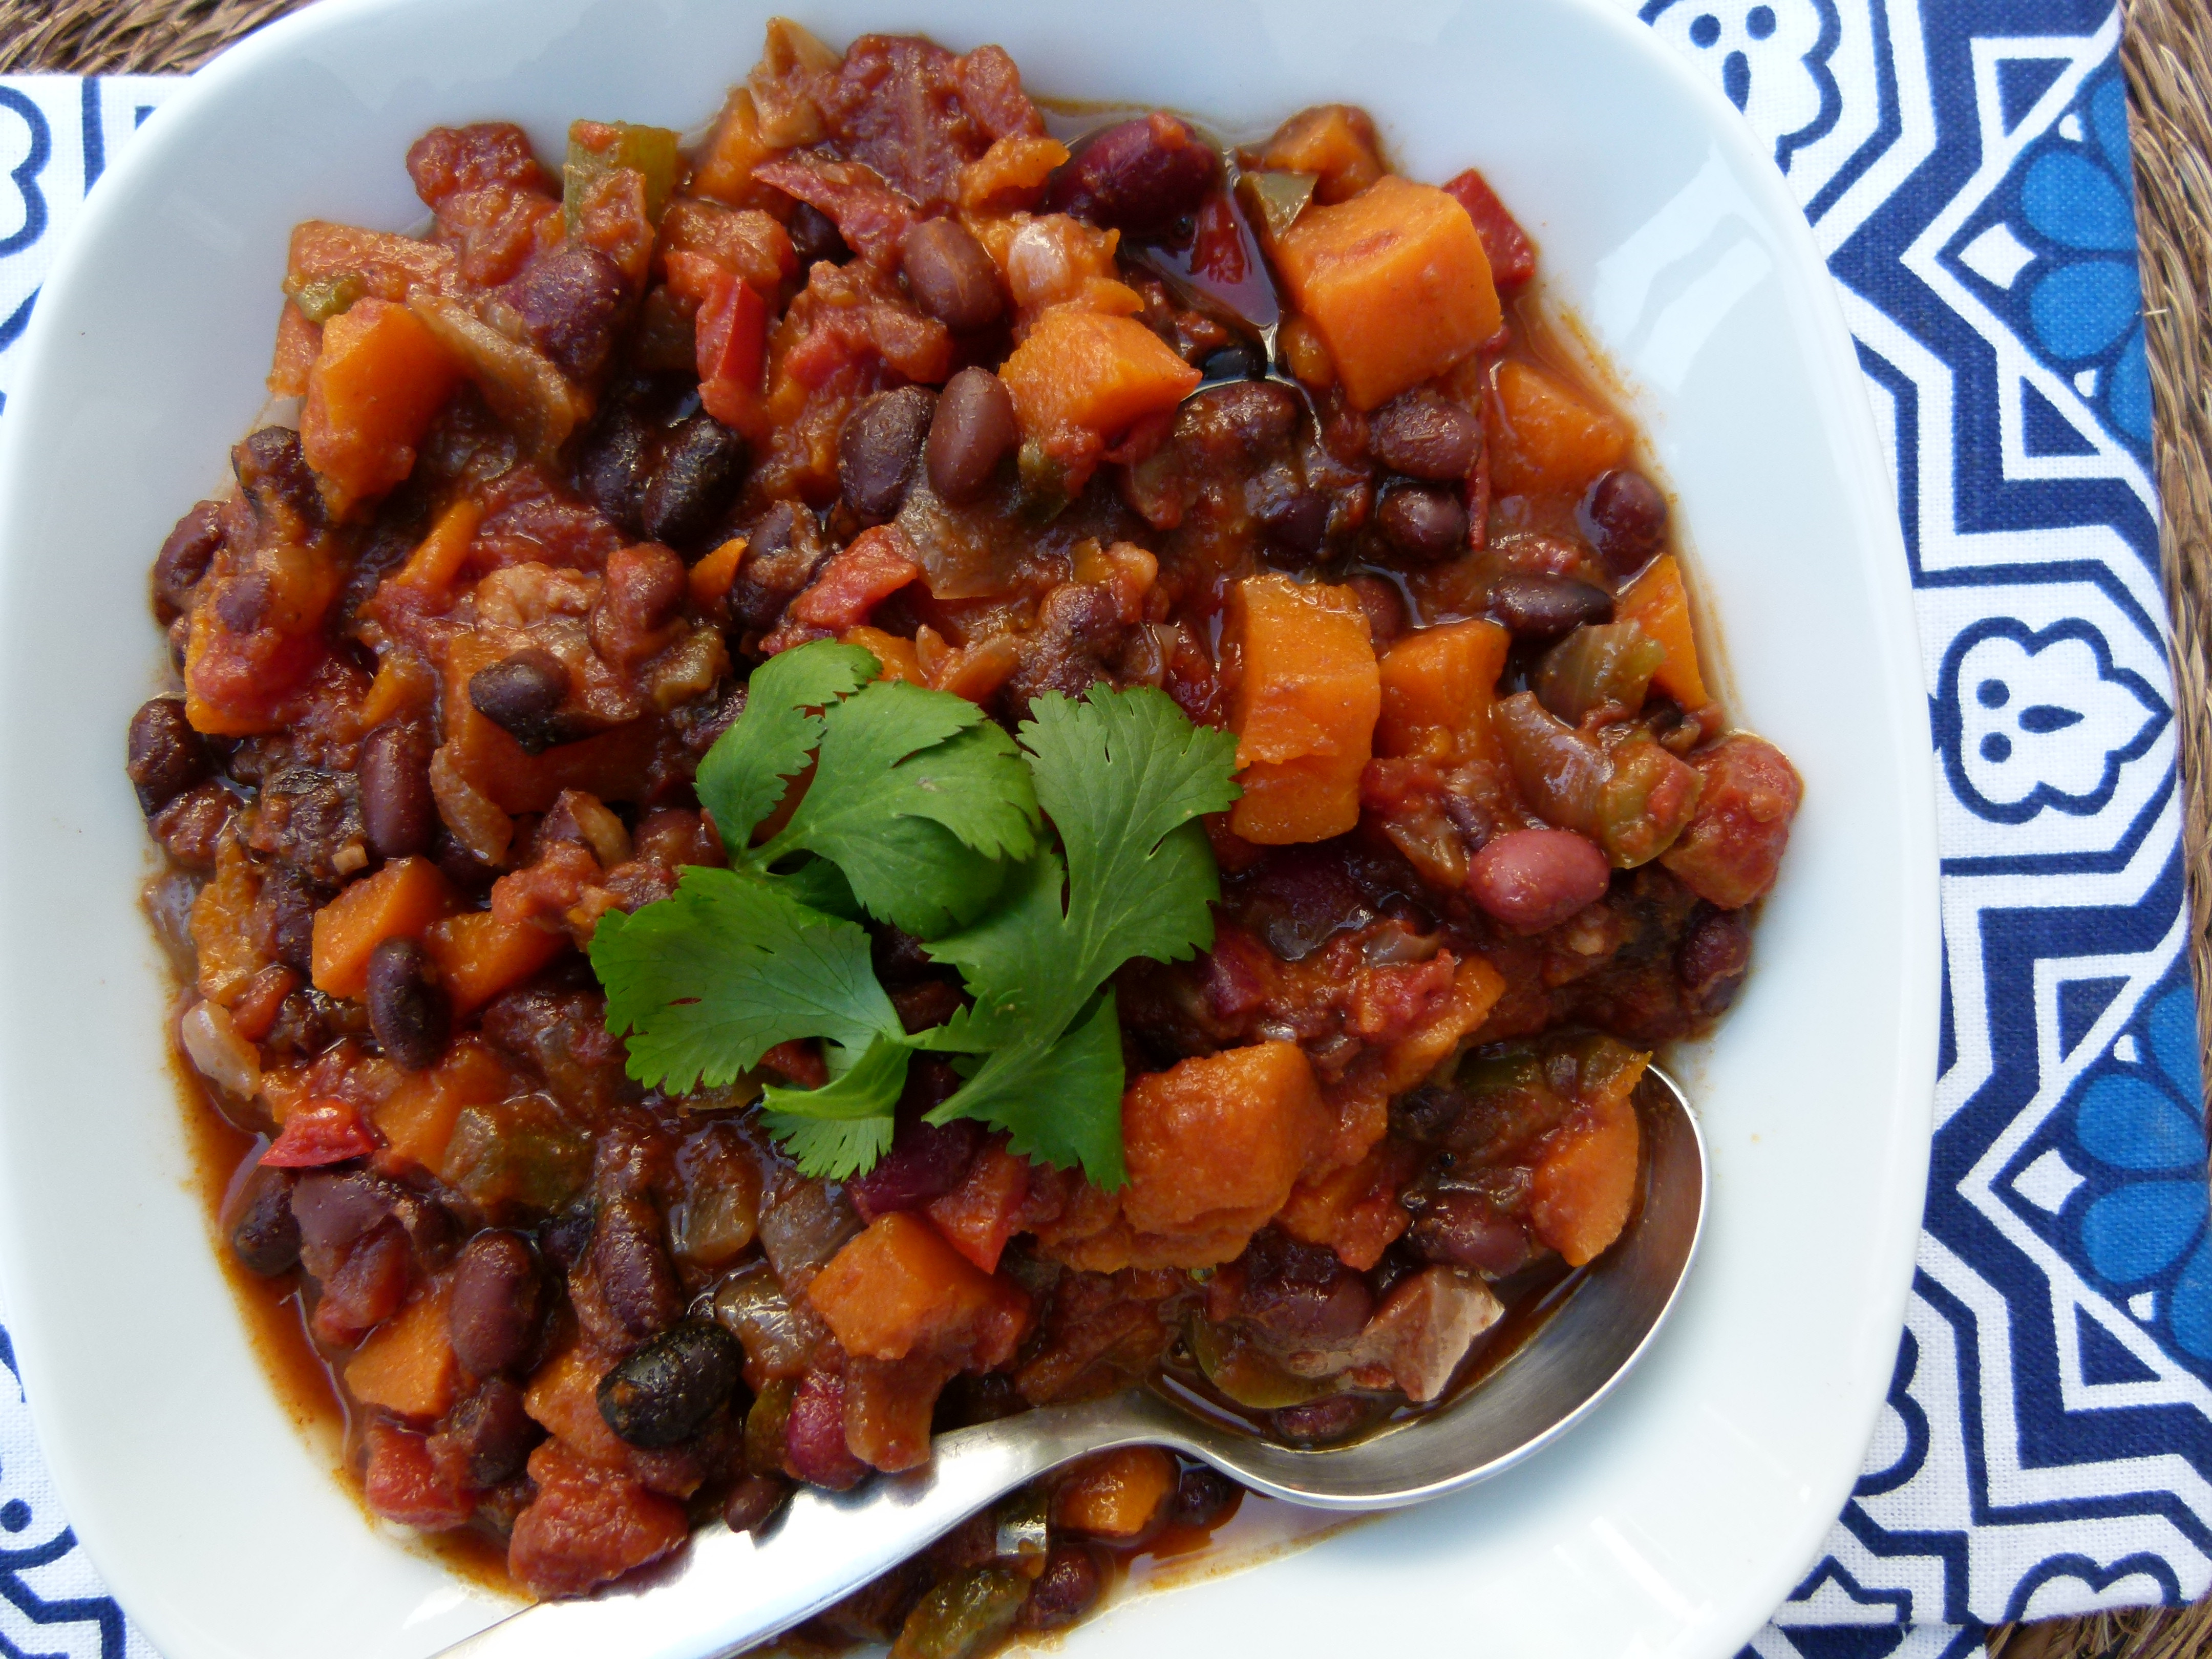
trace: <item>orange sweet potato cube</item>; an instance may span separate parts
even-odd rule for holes
[[[423,857],[395,860],[376,873],[350,884],[314,915],[312,933],[313,980],[316,988],[331,996],[359,997],[365,989],[369,957],[378,945],[389,938],[422,939],[434,923],[449,914],[458,902],[452,888],[436,866]]]
[[[386,1144],[376,1155],[378,1168],[394,1174],[416,1168],[435,1171],[440,1166],[460,1112],[471,1104],[489,1104],[520,1091],[515,1076],[481,1038],[465,1036],[430,1070],[408,1073],[388,1097],[374,1107],[372,1115]]]
[[[1503,316],[1487,259],[1472,221],[1459,203],[1440,189],[1388,174],[1340,204],[1310,206],[1279,240],[1276,261],[1298,311],[1320,334],[1353,406],[1368,410],[1457,364],[1498,330]]]
[[[430,331],[405,306],[366,297],[324,325],[319,350],[309,374],[300,428],[302,452],[341,513],[359,501],[380,495],[409,477],[422,434],[461,379],[459,365]]]
[[[1497,409],[1504,428],[1494,454],[1495,485],[1501,493],[1578,489],[1620,461],[1627,451],[1630,432],[1621,422],[1554,375],[1517,359],[1499,364],[1495,379]]]
[[[1634,620],[1666,650],[1667,659],[1655,674],[1651,683],[1686,710],[1698,708],[1711,700],[1702,678],[1686,594],[1675,557],[1670,555],[1655,561],[1627,589],[1616,609],[1616,620]]]
[[[1167,1234],[1201,1232],[1233,1221],[1249,1233],[1281,1207],[1311,1155],[1327,1136],[1330,1122],[1309,1060],[1296,1045],[1279,1040],[1182,1060],[1164,1072],[1140,1074],[1125,1093],[1122,1106],[1124,1151],[1130,1182],[1121,1194],[1123,1215],[1140,1233]]]
[[[1056,1526],[1097,1538],[1126,1542],[1143,1536],[1163,1515],[1176,1485],[1178,1472],[1172,1456],[1157,1447],[1132,1446],[1102,1453],[1075,1466],[1053,1495],[1050,1516]]]
[[[1171,409],[1200,384],[1200,372],[1185,362],[1152,331],[1129,318],[1058,305],[1044,313],[998,371],[1013,403],[1022,432],[1049,444],[1081,433],[1108,440],[1145,416]]]
[[[1572,1266],[1583,1266],[1603,1252],[1622,1231],[1634,1200],[1641,1132],[1628,1092],[1642,1069],[1639,1066],[1626,1073],[1628,1087],[1612,1091],[1572,1118],[1533,1173],[1529,1214],[1536,1236]]]
[[[1370,758],[1382,693],[1369,624],[1355,595],[1348,588],[1298,582],[1278,574],[1245,578],[1232,594],[1231,627],[1241,643],[1243,666],[1231,722],[1239,738],[1237,763],[1243,794],[1232,809],[1230,827],[1244,839],[1267,846],[1318,841],[1346,832],[1358,821],[1360,775]]]
[[[810,1285],[806,1294],[848,1354],[871,1359],[897,1360],[916,1352],[933,1353],[982,1369],[1010,1359],[1028,1323],[1027,1301],[1013,1285],[981,1272],[924,1219],[902,1211],[879,1217],[839,1252]]]
[[[1474,620],[1417,630],[1401,638],[1380,658],[1381,711],[1376,733],[1376,748],[1387,757],[1419,753],[1428,733],[1440,731],[1449,735],[1455,752],[1468,758],[1493,753],[1488,712],[1511,637],[1506,629],[1489,621]]]
[[[425,942],[440,970],[441,980],[457,1017],[467,1015],[544,968],[568,942],[566,934],[544,929],[530,921],[505,921],[487,910],[448,916],[427,930]]]
[[[441,1418],[453,1405],[459,1367],[447,1333],[445,1297],[425,1293],[376,1329],[345,1366],[345,1381],[355,1399],[365,1406],[386,1409],[400,1416],[420,1420]]]

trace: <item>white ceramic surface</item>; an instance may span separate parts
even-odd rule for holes
[[[1528,1465],[1457,1498],[1353,1529],[1298,1555],[1175,1592],[1129,1598],[1066,1640],[1070,1656],[1206,1650],[1727,1656],[1787,1593],[1847,1496],[1892,1367],[1925,1177],[1938,989],[1929,750],[1902,546],[1853,354],[1811,239],[1747,128],[1626,15],[1586,0],[1420,0],[1348,9],[1336,0],[1119,0],[1110,7],[1048,7],[1029,0],[816,0],[796,9],[826,38],[918,27],[957,47],[1003,42],[1038,94],[1171,105],[1243,131],[1322,100],[1367,105],[1407,172],[1436,179],[1478,162],[1538,238],[1549,280],[1621,371],[1682,506],[1739,713],[1794,756],[1808,795],[1743,1000],[1709,1049],[1680,1062],[1710,1138],[1715,1204],[1703,1261],[1658,1351],[1589,1424]],[[46,289],[0,439],[0,1273],[33,1407],[67,1509],[109,1583],[169,1659],[410,1659],[485,1622],[495,1606],[372,1528],[274,1400],[209,1247],[163,1058],[156,953],[134,903],[149,853],[121,765],[125,722],[156,678],[160,641],[144,612],[144,569],[171,520],[223,478],[225,451],[259,405],[287,229],[307,216],[398,228],[420,220],[400,157],[423,127],[477,118],[520,118],[550,155],[573,115],[695,125],[754,58],[764,11],[756,0],[327,0],[229,53],[171,103],[104,183]]]

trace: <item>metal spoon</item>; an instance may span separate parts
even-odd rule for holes
[[[1676,1085],[1653,1068],[1638,1090],[1648,1179],[1638,1213],[1556,1312],[1511,1357],[1447,1405],[1342,1447],[1298,1450],[1184,1410],[1162,1394],[1141,1389],[1097,1401],[1036,1410],[939,1437],[927,1468],[839,1493],[803,1488],[759,1538],[713,1522],[669,1564],[581,1600],[545,1602],[517,1613],[443,1652],[445,1659],[724,1659],[793,1627],[927,1545],[1015,1487],[1084,1455],[1133,1444],[1157,1444],[1211,1464],[1251,1489],[1300,1505],[1343,1510],[1398,1507],[1453,1492],[1503,1471],[1551,1442],[1590,1411],[1638,1359],[1673,1306],[1698,1245],[1705,1205],[1707,1174],[1699,1133]]]

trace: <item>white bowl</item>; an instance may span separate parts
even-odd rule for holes
[[[1627,16],[1590,0],[1442,0],[1347,10],[1338,0],[1047,7],[1029,0],[813,0],[800,15],[827,39],[921,27],[954,47],[1002,42],[1040,94],[1173,106],[1243,131],[1325,100],[1366,105],[1407,171],[1434,180],[1478,163],[1539,240],[1550,284],[1619,369],[1680,501],[1739,716],[1782,744],[1807,779],[1807,800],[1741,1004],[1705,1051],[1678,1059],[1706,1125],[1714,1200],[1704,1258],[1658,1350],[1588,1424],[1522,1468],[1457,1498],[1353,1528],[1293,1557],[1119,1604],[1066,1639],[1068,1655],[1237,1650],[1727,1656],[1784,1598],[1847,1497],[1892,1370],[1921,1207],[1936,1047],[1938,958],[1930,749],[1902,546],[1853,351],[1811,236],[1747,126]],[[135,899],[149,848],[122,768],[125,723],[156,681],[161,648],[143,604],[148,562],[176,515],[223,481],[226,451],[260,405],[288,229],[306,216],[400,228],[420,219],[400,160],[431,124],[519,118],[552,156],[572,116],[695,125],[755,58],[766,9],[749,0],[328,0],[248,40],[163,108],[98,191],[46,287],[0,447],[0,1281],[43,1444],[68,1511],[108,1583],[168,1659],[396,1659],[429,1653],[489,1620],[500,1605],[374,1528],[277,1401],[216,1264],[165,1064],[162,970]]]

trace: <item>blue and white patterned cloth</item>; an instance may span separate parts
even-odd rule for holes
[[[2212,1268],[2198,1052],[2189,974],[2174,717],[2148,450],[2150,416],[2117,14],[2108,0],[1644,0],[1637,14],[1714,80],[1770,145],[1830,259],[1893,463],[1942,764],[1946,1003],[1929,1211],[1897,1370],[1864,1474],[1819,1561],[1747,1651],[1765,1659],[1951,1659],[1972,1650],[1990,1623],[2198,1598],[2212,1585]],[[0,79],[0,399],[55,232],[173,81]],[[18,1390],[0,1378],[0,1655],[150,1656],[83,1564],[48,1486]]]

